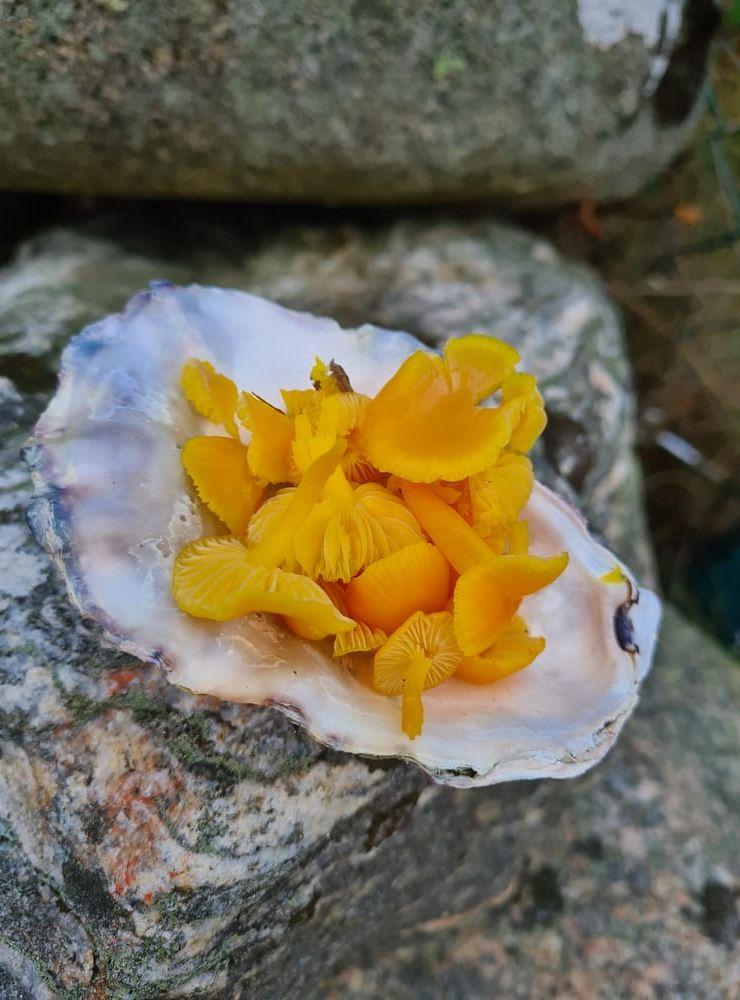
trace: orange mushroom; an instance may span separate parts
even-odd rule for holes
[[[239,399],[237,410],[240,420],[251,432],[251,439],[249,447],[249,465],[253,474],[266,482],[275,484],[291,481],[294,477],[291,450],[294,431],[293,422],[286,413],[253,393],[242,393]]]
[[[421,541],[374,562],[360,575],[351,580],[346,590],[349,613],[354,618],[388,632],[393,631],[415,611],[433,612],[441,610],[447,602],[450,590],[449,563],[435,546]]]
[[[225,376],[217,372],[209,362],[197,359],[191,359],[186,362],[181,371],[180,385],[187,400],[199,414],[213,423],[222,425],[234,437],[238,439],[239,435],[234,418],[237,406],[238,390],[234,382]]]
[[[190,477],[200,498],[227,526],[234,535],[243,535],[264,494],[264,487],[252,474],[248,465],[248,448],[233,438],[210,436],[201,436],[189,439],[182,451],[183,466]]]
[[[422,730],[424,716],[421,692],[441,683],[453,674],[463,658],[456,642],[452,616],[445,611],[432,614],[417,612],[405,621],[376,653],[374,662],[373,685],[376,690],[387,695],[402,694],[402,730],[412,740],[419,736]]]
[[[477,406],[482,398],[499,387],[518,359],[516,352],[492,338],[474,336],[447,343],[444,358],[421,351],[412,354],[370,402],[358,434],[358,444],[371,463],[380,471],[396,474],[414,482],[429,483],[439,479],[451,481],[460,480],[481,471],[495,462],[511,435],[511,420],[520,416],[505,408],[485,409]]]
[[[303,621],[314,638],[351,630],[356,624],[340,612],[325,591],[310,578],[279,569],[297,526],[301,524],[341,459],[344,445],[340,442],[311,466],[285,508],[255,546],[249,548],[238,539],[227,537],[205,538],[187,545],[178,555],[173,572],[173,593],[179,608],[193,616],[219,621],[229,620],[256,611],[271,612]]]
[[[310,374],[313,389],[281,389],[284,411],[252,393],[242,393],[207,362],[193,359],[182,368],[182,387],[198,414],[225,427],[232,437],[195,437],[183,448],[183,463],[200,497],[237,537],[220,536],[193,542],[178,554],[173,573],[173,592],[179,608],[194,616],[220,621],[259,611],[278,614],[288,629],[310,641],[334,635],[333,655],[341,658],[373,652],[373,688],[388,695],[402,694],[402,729],[412,740],[420,734],[423,722],[422,692],[456,672],[461,680],[488,684],[530,664],[544,647],[545,639],[531,636],[517,612],[524,597],[552,582],[566,568],[567,554],[545,558],[529,555],[528,525],[521,515],[535,483],[527,452],[546,424],[543,403],[532,375],[514,372],[519,354],[504,343],[480,334],[448,341],[442,357],[419,351],[409,357],[373,399],[355,392],[341,366],[316,359]],[[240,442],[237,420],[252,433],[248,448]],[[484,409],[482,400],[500,391],[500,405]],[[262,503],[268,484],[285,485]],[[364,670],[359,656],[356,677]]]
[[[484,537],[503,525],[518,518],[530,496],[534,485],[534,476],[531,462],[526,456],[505,451],[492,466],[470,478],[467,483],[469,498],[471,522],[478,533]]]
[[[553,582],[566,568],[568,561],[567,552],[548,558],[526,555],[495,555],[464,572],[457,581],[454,596],[454,613],[456,636],[461,649],[466,656],[478,655],[490,646],[510,621],[517,610],[524,596],[534,593]]]
[[[336,635],[334,641],[333,656],[337,658],[357,653],[366,653],[374,651],[387,641],[388,635],[381,629],[372,627],[361,622],[357,622],[352,630]]]
[[[192,616],[218,621],[226,621],[254,612],[270,612],[304,621],[311,630],[311,637],[316,639],[353,628],[354,624],[337,610],[326,593],[313,581],[306,577],[254,563],[246,546],[239,540],[231,537],[202,538],[185,547],[178,556],[173,577],[173,592],[178,606]]]
[[[301,569],[312,577],[347,582],[372,563],[421,540],[421,530],[413,515],[399,499],[378,483],[368,483],[356,486],[348,481],[339,467],[327,482],[322,496],[296,528],[286,565],[293,569]],[[290,502],[291,496],[299,487],[288,487],[265,502],[249,523],[249,538],[256,542],[272,521]]]
[[[402,497],[409,509],[426,532],[457,572],[461,573],[491,556],[491,551],[484,540],[456,510],[439,497],[432,486],[402,481],[401,486]]]
[[[507,376],[502,385],[502,410],[506,410],[511,415],[512,425],[509,447],[520,452],[528,452],[543,431],[547,423],[542,396],[537,389],[535,377],[531,374],[514,372]]]
[[[504,678],[530,665],[546,646],[545,638],[530,636],[525,621],[519,616],[515,616],[502,631],[490,646],[478,656],[467,657],[462,660],[455,673],[456,677],[469,683],[480,684],[489,684]]]

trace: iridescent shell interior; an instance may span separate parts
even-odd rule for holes
[[[120,648],[163,667],[172,683],[227,700],[277,707],[327,745],[344,751],[413,760],[441,782],[462,786],[533,777],[569,777],[583,772],[605,755],[636,702],[639,686],[650,665],[660,614],[657,597],[639,587],[626,569],[627,582],[607,584],[599,578],[615,566],[616,558],[591,538],[577,511],[539,484],[526,508],[534,554],[569,551],[569,567],[553,585],[524,600],[522,612],[535,634],[545,635],[548,646],[532,666],[490,686],[472,685],[453,679],[425,694],[425,727],[413,743],[400,730],[397,700],[374,692],[331,654],[331,644],[302,641],[265,614],[221,624],[190,618],[175,607],[171,592],[172,559],[185,543],[215,529],[212,517],[195,499],[181,467],[180,448],[189,437],[219,430],[196,416],[180,393],[180,366],[190,357],[205,359],[238,384],[279,405],[279,388],[305,385],[315,355],[338,360],[358,391],[373,395],[420,342],[409,335],[368,325],[345,331],[335,321],[295,312],[239,291],[161,284],[135,297],[124,311],[87,328],[70,343],[63,356],[58,391],[40,420],[26,454],[37,486],[29,518],[38,540],[50,551],[65,577],[70,597],[82,613],[97,620]]]

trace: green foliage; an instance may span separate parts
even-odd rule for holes
[[[727,25],[734,28],[740,28],[740,0],[731,0],[730,4],[725,13],[725,20]]]

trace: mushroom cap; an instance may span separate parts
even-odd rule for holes
[[[211,435],[202,435],[190,439],[185,444],[182,451],[183,466],[191,479],[197,493],[202,500],[227,526],[234,535],[243,535],[264,493],[263,485],[253,476],[248,466],[247,447],[234,438]]]
[[[423,690],[427,690],[440,684],[452,675],[463,658],[456,641],[452,616],[447,610],[427,614],[419,610],[406,619],[392,634],[376,654],[374,664],[374,683],[376,688],[385,694],[394,695],[402,691],[407,673],[412,664],[422,658],[429,661],[429,668],[424,678]]]
[[[448,601],[450,592],[450,566],[435,545],[422,541],[417,541],[373,563],[358,576],[351,580],[347,588],[348,609],[352,616],[387,632],[393,631],[404,623],[414,611],[433,612],[442,610]]]
[[[417,351],[410,356],[384,385],[368,406],[358,436],[361,448],[377,469],[417,482],[429,483],[439,479],[458,480],[482,471],[496,460],[511,436],[511,422],[505,408],[493,409],[478,406],[480,386],[474,381],[461,380],[452,376],[446,361],[425,351]]]

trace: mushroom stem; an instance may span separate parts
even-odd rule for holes
[[[289,504],[254,548],[249,550],[250,562],[269,568],[276,568],[285,557],[293,541],[295,534],[302,525],[313,507],[318,501],[326,482],[335,470],[346,448],[345,441],[338,441],[332,448],[314,461],[295,490]]]
[[[437,496],[431,486],[404,481],[401,488],[402,496],[408,507],[435,544],[442,552],[458,573],[462,573],[490,557],[493,553],[486,543],[466,521],[461,515]]]
[[[433,667],[432,661],[427,656],[418,656],[411,661],[403,679],[402,706],[402,728],[405,734],[412,740],[419,736],[422,730],[424,714],[423,710],[422,695],[427,675]]]
[[[340,467],[338,467],[329,478],[326,484],[325,495],[331,498],[337,507],[347,507],[352,505],[354,498],[354,492],[351,485]]]

